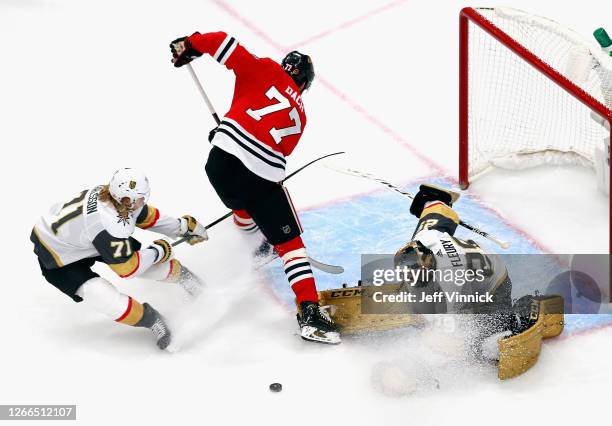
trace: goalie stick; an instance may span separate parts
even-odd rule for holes
[[[410,193],[402,190],[385,180],[374,176],[368,173],[362,172],[356,170],[343,168],[331,165],[332,164],[325,164],[326,167],[330,169],[338,172],[371,180],[378,182],[412,200],[415,197]],[[461,220],[460,219],[459,225],[493,242],[502,248],[507,250],[510,246],[510,243],[501,240],[492,235],[473,226]]]

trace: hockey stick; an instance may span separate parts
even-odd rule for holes
[[[290,174],[280,181],[280,185],[298,173],[314,163],[323,159],[336,155],[342,154],[345,152],[337,152],[322,156],[311,161]],[[206,231],[224,220],[228,218],[232,215],[232,210],[205,226]],[[188,240],[191,237],[185,236],[172,243],[172,246],[176,246]]]
[[[336,265],[326,264],[310,257],[308,257],[309,260],[312,266],[317,269],[323,272],[325,272],[331,274],[341,274],[344,272],[344,268],[342,266]]]
[[[341,274],[344,272],[344,268],[341,266],[333,265],[324,263],[310,257],[308,257],[309,262],[310,262],[312,267],[326,273],[333,274]],[[262,267],[279,258],[279,257],[275,252],[274,256],[271,256],[255,268],[257,270],[261,269]]]
[[[324,272],[331,274],[341,274],[344,272],[344,268],[341,266],[328,264],[318,261],[312,257],[308,257],[309,262],[310,262],[312,267]],[[170,244],[174,247],[190,239],[192,237],[185,236]],[[278,258],[278,255],[273,256],[267,261],[261,264],[257,269],[265,265]],[[207,225],[205,228],[207,229],[215,224],[219,223],[221,220],[230,216],[231,212],[228,214],[223,216],[223,218],[212,223],[212,225]]]
[[[218,125],[222,122],[221,121],[204,89],[190,62],[186,65],[191,76],[213,117]],[[309,259],[313,267],[332,274],[339,274],[345,271],[341,266],[339,266],[325,264],[309,257]],[[335,152],[337,153],[328,154],[311,161],[293,172],[284,178],[280,183],[281,184],[310,165],[320,160],[335,155],[342,154],[345,152]],[[205,226],[205,229],[209,229],[219,223],[231,216],[233,212],[228,212],[228,213]],[[185,236],[171,244],[172,246],[176,246],[188,240],[189,236]]]
[[[338,172],[371,180],[378,182],[410,199],[414,199],[413,195],[400,189],[387,181],[374,176],[370,174],[351,169],[346,169],[335,166],[329,164],[325,164],[326,167],[330,169]],[[507,250],[510,246],[511,243],[500,240],[494,236],[471,225],[460,220],[459,225],[493,242],[502,248]]]
[[[216,122],[217,125],[219,125],[221,121],[205,91],[196,74],[190,62],[186,65],[194,81],[208,108]]]
[[[340,266],[326,264],[309,257],[312,266],[324,272],[332,274],[340,274],[344,272],[344,268]],[[342,154],[345,152],[337,152],[322,156],[311,161],[293,172],[287,176],[280,183],[280,185],[298,173],[314,163],[331,156]],[[232,212],[231,211],[205,226],[206,231],[231,216]],[[188,235],[183,237],[170,244],[174,247],[190,239]]]
[[[199,91],[208,107],[216,122],[218,125],[221,122],[213,106],[195,72],[190,62],[186,65]],[[324,156],[318,158],[310,162],[296,170],[287,176],[280,182],[281,184],[299,172],[313,163],[328,157],[345,153],[346,152],[335,152],[337,153],[328,154]],[[229,214],[208,225],[207,228],[211,227],[228,217],[232,213],[227,213]]]

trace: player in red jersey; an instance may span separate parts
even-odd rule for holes
[[[170,45],[175,67],[180,67],[205,53],[235,73],[236,79],[232,104],[218,127],[211,132],[209,139],[213,145],[206,164],[206,171],[210,181],[223,203],[234,212],[234,223],[245,232],[254,232],[259,228],[283,261],[285,272],[299,304],[298,321],[303,339],[327,343],[340,343],[339,333],[333,321],[325,310],[320,307],[315,283],[307,253],[301,238],[302,228],[286,188],[280,182],[285,176],[286,159],[298,144],[306,123],[306,118],[302,95],[310,86],[314,78],[314,69],[310,57],[295,51],[286,55],[281,64],[269,58],[258,58],[249,52],[234,38],[224,32],[197,33],[176,39]]]

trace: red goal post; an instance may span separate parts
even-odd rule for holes
[[[510,9],[474,8],[468,7],[461,10],[459,26],[460,53],[459,58],[459,181],[463,190],[469,186],[476,162],[486,162],[490,156],[511,154],[515,145],[519,155],[513,155],[513,161],[520,161],[524,158],[544,151],[584,158],[589,157],[588,151],[602,133],[611,137],[612,107],[608,88],[605,99],[601,96],[602,88],[595,96],[591,87],[569,75],[566,69],[557,69],[551,63],[559,64],[560,50],[565,48],[563,36],[593,56],[589,59],[597,64],[597,58],[602,58],[588,42],[582,43],[578,35],[552,21]],[[546,47],[530,46],[539,43],[538,35],[525,36],[525,41],[519,40],[533,21],[534,31],[549,31],[551,41],[557,36],[561,41],[557,44],[547,40]],[[529,120],[526,114],[536,115],[540,113],[551,120],[546,130],[539,132],[529,127],[538,125],[537,119],[525,124],[525,135],[521,135],[522,119]],[[607,130],[593,121],[588,123],[585,111],[578,111],[579,107],[588,112],[593,111],[609,124]],[[479,99],[475,96],[490,97],[485,105],[477,109],[472,104]],[[563,99],[563,105],[550,105],[556,98],[550,96],[551,92],[566,92],[554,95]],[[547,107],[559,109],[557,118],[551,118]],[[565,126],[574,120],[580,129],[565,130]],[[514,17],[522,28],[513,32],[511,25]],[[470,57],[478,47],[482,52],[478,60]],[[530,93],[531,79],[541,94]],[[562,89],[547,88],[543,91],[542,86],[551,82]],[[555,147],[556,142],[566,136],[568,140],[563,146]],[[505,116],[518,114],[516,125]],[[503,145],[503,153],[494,152],[496,143]],[[477,67],[481,68],[478,80],[472,75]],[[499,19],[499,23],[504,23],[504,28],[497,23],[498,9],[504,17]],[[510,112],[506,102],[518,103]],[[523,67],[513,76],[511,67]],[[612,254],[612,226],[610,226],[610,251]],[[521,146],[528,137],[535,139],[525,146]],[[483,85],[475,95],[473,85]],[[485,127],[484,136],[475,135]],[[501,111],[496,114],[488,112],[497,108]],[[548,49],[551,53],[550,58],[544,57]],[[498,118],[508,122],[496,124]],[[565,100],[572,97],[580,102]],[[612,86],[606,79],[606,88]],[[586,145],[573,149],[583,143],[582,138]],[[607,59],[601,59],[608,67]],[[605,77],[599,77],[603,85]],[[537,95],[545,99],[537,101]],[[519,110],[530,109],[522,114]],[[572,134],[564,136],[561,132]],[[572,110],[571,113],[560,109]],[[612,213],[612,196],[610,206]],[[593,72],[589,69],[583,72]]]

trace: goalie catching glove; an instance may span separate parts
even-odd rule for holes
[[[174,40],[170,43],[170,47],[173,58],[172,61],[175,67],[180,67],[189,63],[194,59],[198,57],[202,56],[202,53],[194,49],[188,37],[181,37]],[[195,34],[200,34],[196,32]]]
[[[420,218],[425,207],[428,202],[440,201],[450,207],[457,201],[460,195],[457,193],[442,187],[427,183],[420,185],[419,191],[414,198],[410,208],[410,213],[419,218]]]
[[[205,227],[198,222],[193,216],[185,215],[180,218],[180,234],[189,238],[187,241],[190,245],[193,245],[208,240],[208,235]]]

